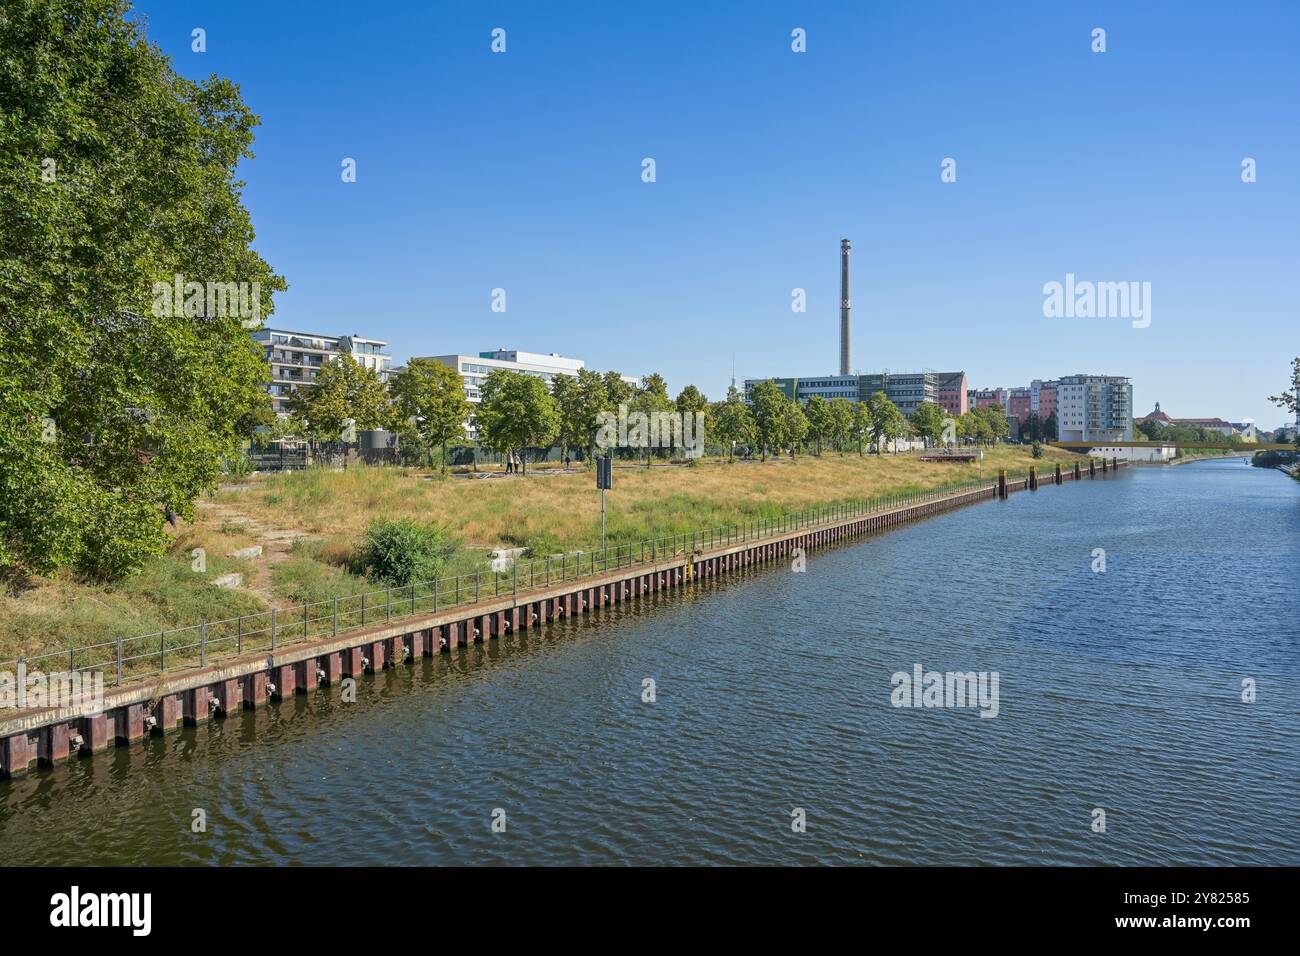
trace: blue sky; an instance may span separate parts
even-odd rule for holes
[[[579,356],[598,369],[664,373],[673,392],[690,382],[721,398],[735,362],[737,376],[827,374],[838,367],[838,240],[853,240],[853,364],[861,371],[965,368],[974,386],[1014,385],[1080,371],[1132,376],[1138,415],[1158,400],[1175,417],[1254,418],[1268,428],[1288,419],[1265,399],[1287,383],[1290,358],[1299,353],[1300,193],[1300,4],[1100,3],[594,3],[284,2],[141,0],[151,38],[193,79],[215,72],[235,80],[263,124],[243,174],[260,252],[287,280],[273,324],[388,339],[395,357],[509,347]],[[1151,323],[1043,317],[1043,283],[1078,279],[1151,282]],[[807,313],[791,312],[791,289],[807,289]],[[1258,182],[1241,182],[1242,158],[1257,160]],[[491,30],[506,29],[507,53],[491,53]],[[957,182],[939,181],[943,158],[957,160]],[[207,53],[191,52],[192,28],[206,29]],[[342,158],[357,160],[357,182],[341,182]],[[491,312],[491,289],[506,289],[507,312]],[[793,28],[807,30],[807,53],[791,52]],[[1092,28],[1106,29],[1106,53],[1091,52]],[[641,181],[643,157],[655,159],[657,182]]]

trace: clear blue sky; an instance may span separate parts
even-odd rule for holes
[[[1300,3],[1095,3],[566,3],[312,2],[141,0],[151,37],[190,78],[215,72],[235,80],[263,124],[244,176],[260,252],[290,284],[278,298],[275,325],[388,339],[395,357],[508,347],[578,356],[597,369],[664,373],[673,392],[690,381],[720,398],[735,363],[738,376],[833,373],[838,365],[838,249],[841,236],[853,239],[854,364],[860,371],[965,368],[974,386],[1014,385],[1080,371],[1132,376],[1138,415],[1158,400],[1175,417],[1254,418],[1271,428],[1288,417],[1264,398],[1285,386],[1300,327]],[[1152,325],[1139,331],[1122,319],[1045,319],[1042,286],[1070,272],[1085,280],[1152,282]],[[792,288],[807,289],[808,312],[791,313]],[[1258,183],[1241,182],[1242,158],[1258,161]],[[492,28],[507,30],[507,53],[490,52]],[[957,183],[939,182],[944,157],[957,160]],[[191,28],[207,30],[207,53],[191,52]],[[342,158],[356,158],[358,182],[340,181]],[[492,288],[506,288],[508,312],[490,311]],[[1107,53],[1090,51],[1092,28],[1107,30]],[[791,52],[791,29],[807,30],[807,53]],[[657,183],[641,182],[642,158],[656,159]]]

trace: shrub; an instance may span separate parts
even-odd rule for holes
[[[1042,443],[1039,441],[1034,441],[1032,445],[1032,457],[1035,459],[1040,459],[1044,457],[1044,449]]]
[[[378,519],[372,522],[360,547],[352,573],[363,574],[392,586],[402,586],[431,580],[437,576],[456,550],[456,545],[439,526],[422,524],[412,519]]]

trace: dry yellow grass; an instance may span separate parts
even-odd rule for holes
[[[288,606],[307,592],[349,594],[368,585],[341,568],[373,518],[409,517],[442,525],[471,550],[524,545],[540,555],[589,548],[599,539],[600,513],[593,472],[585,469],[482,478],[455,477],[441,480],[420,469],[356,467],[345,471],[318,469],[270,476],[223,488],[198,510],[196,522],[179,527],[167,554],[151,562],[141,574],[115,585],[96,584],[67,573],[38,581],[18,593],[0,594],[0,659],[60,646],[88,644],[263,610],[269,602]],[[922,463],[912,456],[828,456],[746,462],[702,461],[693,466],[618,465],[607,501],[610,544],[623,544],[805,509],[963,484],[980,476],[976,464]],[[1020,476],[1034,463],[1027,446],[988,448],[982,474],[991,482],[1000,467]],[[252,542],[271,546],[267,556],[250,563],[226,558],[227,553]],[[242,571],[249,585],[224,591],[209,584],[216,573]],[[198,546],[208,553],[208,569],[201,574],[193,572],[191,553]],[[1049,447],[1039,466],[1078,457]],[[305,546],[277,556],[300,532],[312,536]]]
[[[346,471],[313,470],[275,475],[221,493],[216,500],[265,524],[302,529],[313,534],[347,540],[359,537],[374,517],[409,517],[440,524],[469,547],[527,546],[541,552],[587,547],[599,536],[599,497],[592,472],[584,469],[484,478],[437,479],[420,469],[355,467]],[[744,462],[704,461],[694,466],[646,467],[629,463],[615,466],[615,488],[607,497],[610,542],[635,541],[807,508],[955,485],[977,479],[981,471],[977,464],[925,463],[910,455],[865,456],[828,454],[823,457]],[[1001,466],[1022,475],[1033,462],[1028,447],[1006,446],[987,450],[982,472],[991,480]],[[1078,457],[1049,447],[1040,466]]]

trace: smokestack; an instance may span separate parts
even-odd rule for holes
[[[850,241],[842,238],[841,247],[841,313],[840,336],[840,375],[851,375],[850,322]]]

